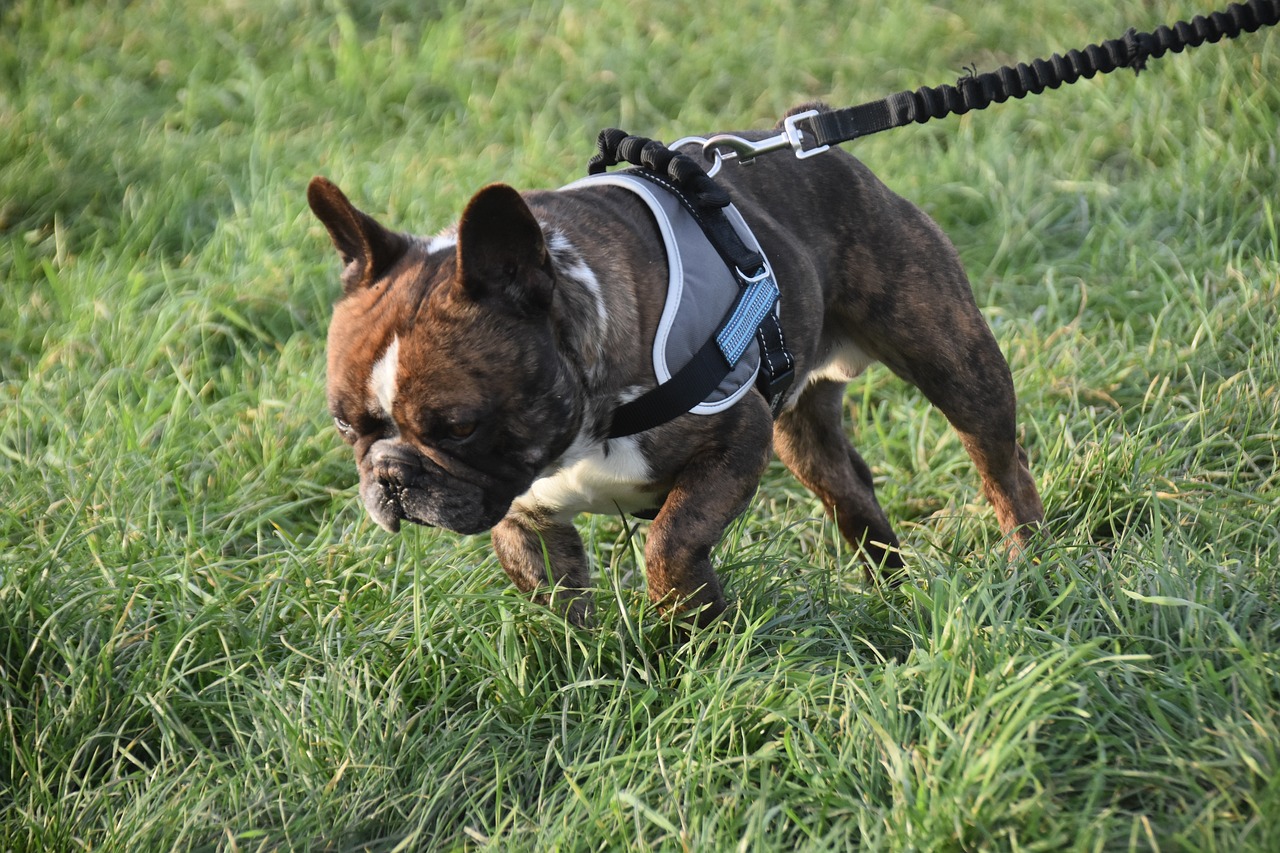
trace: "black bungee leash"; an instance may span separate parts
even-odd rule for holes
[[[1280,23],[1280,0],[1250,0],[1230,5],[1224,10],[1159,28],[1150,33],[1139,33],[1132,29],[1119,38],[1029,63],[1005,66],[993,72],[964,75],[956,83],[899,92],[885,98],[843,109],[806,112],[786,118],[782,134],[755,142],[728,133],[707,138],[706,151],[729,148],[723,157],[745,163],[762,153],[790,148],[800,157],[814,156],[832,146],[890,129],[981,109],[1014,98],[1021,98],[1126,67],[1141,73],[1149,60],[1248,33]]]

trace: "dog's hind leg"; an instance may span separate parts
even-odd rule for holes
[[[1028,549],[1044,518],[1044,509],[1028,467],[1027,455],[1017,442],[1016,399],[1009,367],[989,327],[971,298],[967,300],[934,304],[930,327],[947,330],[945,335],[906,334],[911,325],[889,325],[899,334],[894,341],[883,335],[877,344],[884,361],[898,374],[918,387],[952,424],[981,476],[984,493],[993,507],[1002,532],[1009,538],[1013,554]]]
[[[984,493],[993,507],[1002,532],[1010,539],[1011,553],[1016,554],[1029,548],[1043,521],[1044,509],[1029,469],[1028,457],[1016,438],[1016,400],[1009,370],[994,340],[990,339],[951,367],[955,371],[949,378],[941,379],[931,372],[916,378],[916,384],[952,424],[980,474]]]
[[[874,579],[871,567],[878,567],[886,577],[903,566],[898,541],[885,514],[876,499],[869,468],[847,439],[842,425],[844,384],[829,380],[818,380],[806,387],[793,407],[782,413],[774,424],[774,446],[776,453],[801,482],[819,497],[846,540],[866,556],[868,579]]]

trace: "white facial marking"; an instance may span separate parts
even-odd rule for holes
[[[398,336],[394,336],[392,341],[380,359],[376,362],[371,371],[368,386],[371,394],[381,409],[377,414],[391,419],[397,391],[397,384],[399,341]]]

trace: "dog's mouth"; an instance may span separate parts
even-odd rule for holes
[[[427,521],[405,516],[391,516],[384,521],[378,522],[384,529],[391,533],[397,533],[401,531],[402,523],[406,522],[412,525],[421,527],[434,529],[438,526]]]
[[[462,535],[473,535],[489,530],[505,516],[510,503],[497,500],[483,493],[468,494],[436,489],[416,489],[397,485],[379,484],[371,489],[362,490],[362,497],[369,514],[379,526],[391,533],[399,533],[404,522],[427,528],[443,528]]]
[[[388,532],[397,533],[405,521],[421,526],[442,528],[464,535],[473,535],[490,529],[506,515],[513,500],[528,484],[511,483],[511,477],[482,472],[463,465],[448,468],[440,462],[400,443],[375,445],[359,463],[361,477],[360,496],[371,517]]]
[[[361,491],[362,501],[371,518],[381,527],[391,533],[399,533],[402,520],[411,520],[406,516],[398,493],[400,490],[384,485],[371,490],[362,486]]]

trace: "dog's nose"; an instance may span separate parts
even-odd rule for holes
[[[379,442],[370,449],[368,462],[371,481],[377,484],[381,500],[397,517],[403,517],[403,502],[407,489],[416,478],[421,466],[420,458],[409,448],[398,442]]]
[[[400,442],[381,441],[373,445],[369,452],[369,466],[378,479],[399,484],[403,483],[406,473],[420,467],[419,457],[409,447]]]
[[[374,474],[378,483],[385,488],[392,491],[397,491],[405,485],[404,469],[402,465],[390,464],[383,464],[375,467]]]

